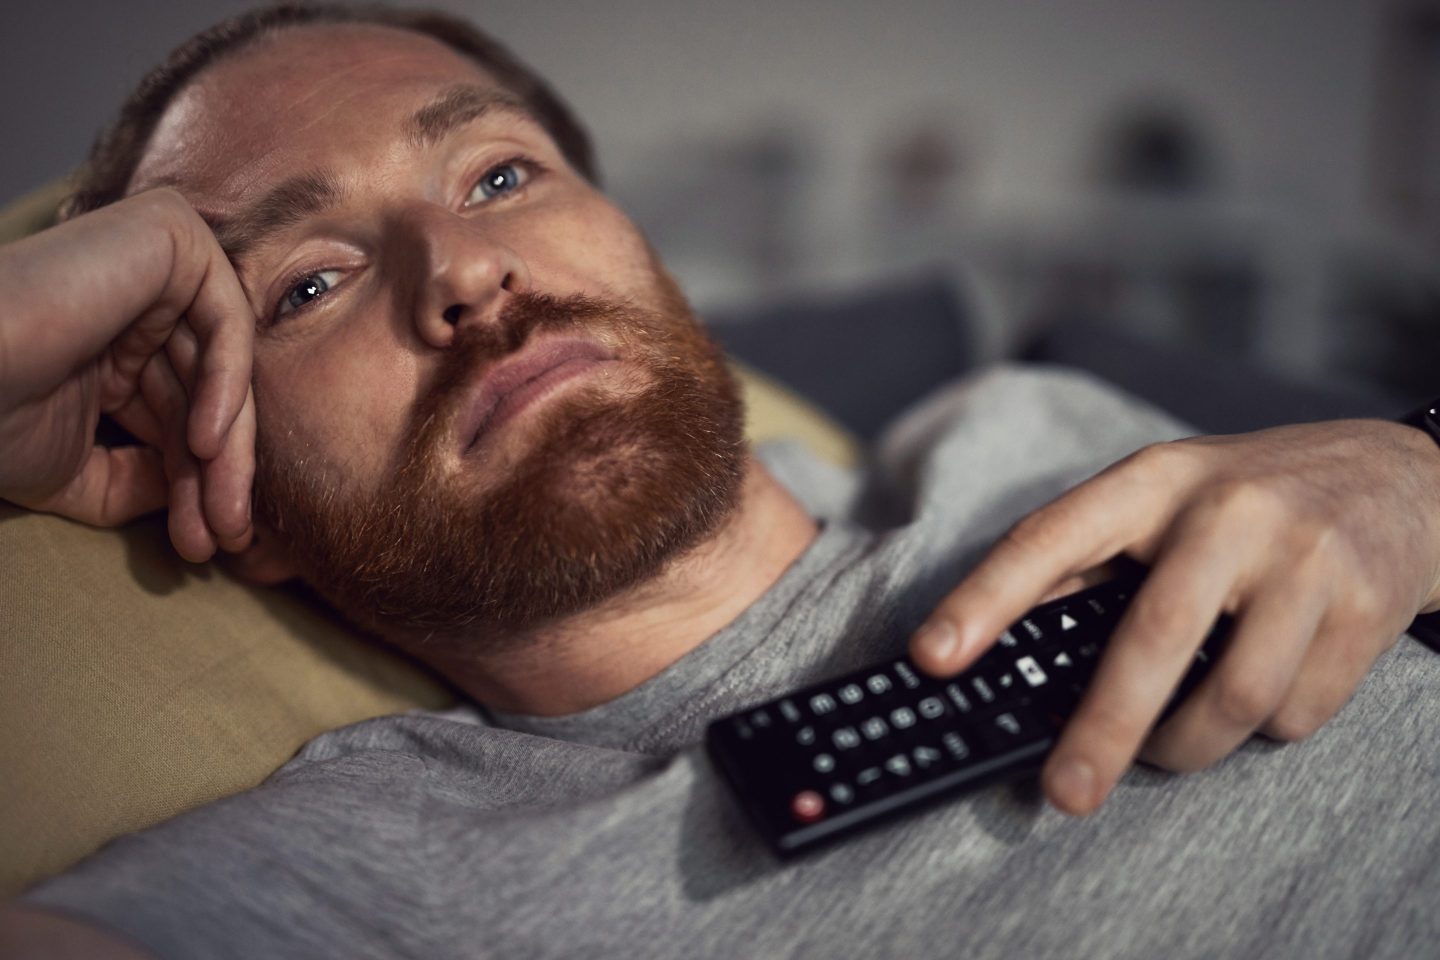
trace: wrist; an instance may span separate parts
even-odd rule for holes
[[[1440,397],[1410,411],[1397,419],[1399,423],[1412,427],[1418,432],[1426,435],[1422,456],[1434,455],[1440,462]],[[1421,607],[1421,611],[1434,611],[1440,608],[1440,557],[1437,557],[1436,565],[1437,569],[1431,579],[1432,586]],[[1440,471],[1435,475],[1440,479]]]

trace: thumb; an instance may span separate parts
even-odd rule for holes
[[[110,448],[97,445],[93,447],[79,473],[62,489],[44,500],[23,505],[34,509],[52,513],[92,525],[105,527],[116,526],[165,506],[168,500],[168,487],[161,454],[153,448],[145,446],[129,446]]]

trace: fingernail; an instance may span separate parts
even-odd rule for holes
[[[1092,807],[1095,781],[1094,772],[1088,764],[1076,759],[1068,759],[1059,765],[1052,778],[1052,786],[1062,804],[1068,812],[1079,813],[1088,813]]]
[[[923,625],[916,633],[915,640],[930,657],[937,660],[948,660],[954,655],[958,647],[958,634],[953,625],[947,620],[933,620]]]

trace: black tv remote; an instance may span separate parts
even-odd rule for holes
[[[783,859],[940,798],[1039,770],[1093,674],[1102,650],[1144,574],[1136,568],[1113,580],[1039,606],[1011,626],[973,667],[946,681],[922,673],[907,656],[897,657],[753,706],[712,722],[707,729],[707,751],[768,844]],[[1230,618],[1221,616],[1161,716],[1167,718],[1202,679],[1228,634]]]

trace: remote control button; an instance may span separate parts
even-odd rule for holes
[[[782,715],[788,721],[792,723],[799,722],[802,717],[801,713],[791,700],[786,699],[779,702],[779,708]]]
[[[1028,618],[1024,618],[1019,621],[1019,626],[1032,641],[1039,642],[1045,639],[1045,636],[1039,625],[1032,619]]]
[[[1012,690],[1016,687],[1017,681],[1014,673],[1008,669],[999,673],[993,679],[991,686],[1003,692],[1007,692]]]
[[[972,677],[972,686],[980,697],[983,702],[988,703],[992,703],[996,700],[996,695],[993,690],[983,677]]]
[[[943,759],[943,755],[933,747],[925,746],[918,746],[912,750],[912,757],[916,767],[923,770],[937,764]]]
[[[813,726],[805,726],[798,730],[796,736],[797,743],[802,746],[811,746],[815,741],[816,735]]]
[[[914,725],[917,719],[915,714],[909,707],[901,707],[892,711],[890,715],[891,724],[897,729],[906,729]]]
[[[934,720],[942,716],[946,713],[946,708],[943,700],[938,697],[931,696],[921,700],[918,706],[918,711],[920,715],[926,719]]]
[[[945,690],[950,699],[955,705],[961,714],[969,713],[973,708],[973,704],[957,683],[950,683],[946,685]]]
[[[860,771],[856,778],[857,785],[864,787],[871,785],[880,779],[883,776],[881,768],[871,766]]]
[[[748,740],[753,738],[754,732],[750,725],[742,718],[735,721],[735,729],[740,738]]]
[[[1013,648],[1018,646],[1018,641],[1013,633],[1007,629],[1001,633],[997,639],[997,644],[1002,647]]]
[[[801,823],[812,823],[823,818],[825,811],[825,803],[823,798],[818,792],[811,790],[805,790],[795,795],[792,799],[790,808],[792,816]]]
[[[960,735],[954,732],[947,732],[942,738],[942,742],[953,758],[957,760],[965,760],[970,753],[968,746]]]
[[[836,748],[843,750],[855,748],[861,744],[861,738],[853,727],[845,727],[836,730],[832,735],[832,741]]]
[[[898,661],[894,663],[894,669],[907,689],[914,689],[918,687],[921,681],[914,671],[908,664],[903,661]]]
[[[835,699],[828,694],[823,693],[814,695],[810,698],[809,705],[812,712],[817,716],[829,713],[836,709]]]
[[[827,753],[822,753],[817,755],[813,758],[812,765],[816,772],[824,774],[834,770],[836,763],[834,757]]]
[[[893,685],[889,677],[883,674],[874,674],[867,679],[866,684],[867,688],[874,694],[878,696],[882,695],[892,689]]]
[[[757,728],[768,728],[771,724],[771,717],[765,710],[760,709],[753,712],[751,716],[751,722]]]
[[[1036,660],[1031,657],[1023,657],[1016,661],[1016,666],[1028,684],[1032,687],[1039,687],[1045,684],[1048,678]]]
[[[853,789],[846,784],[842,783],[836,783],[831,786],[829,792],[832,799],[837,803],[847,805],[853,801],[855,796]]]
[[[904,753],[894,755],[885,761],[884,765],[887,771],[899,777],[908,777],[912,771],[911,763],[908,757]]]
[[[1082,626],[1071,607],[1062,607],[1031,615],[1030,619],[1038,625],[1045,637],[1045,643],[1051,645],[1068,640],[1064,635]]]
[[[986,752],[997,753],[1010,750],[1031,742],[1045,735],[1039,723],[1026,711],[1017,709],[996,714],[989,722],[979,725],[978,732],[982,746]]]
[[[861,686],[852,682],[841,687],[838,692],[839,699],[849,705],[853,705],[861,701],[864,695]]]
[[[888,733],[888,728],[883,719],[876,717],[871,717],[861,725],[861,729],[865,736],[872,741],[880,739]]]

